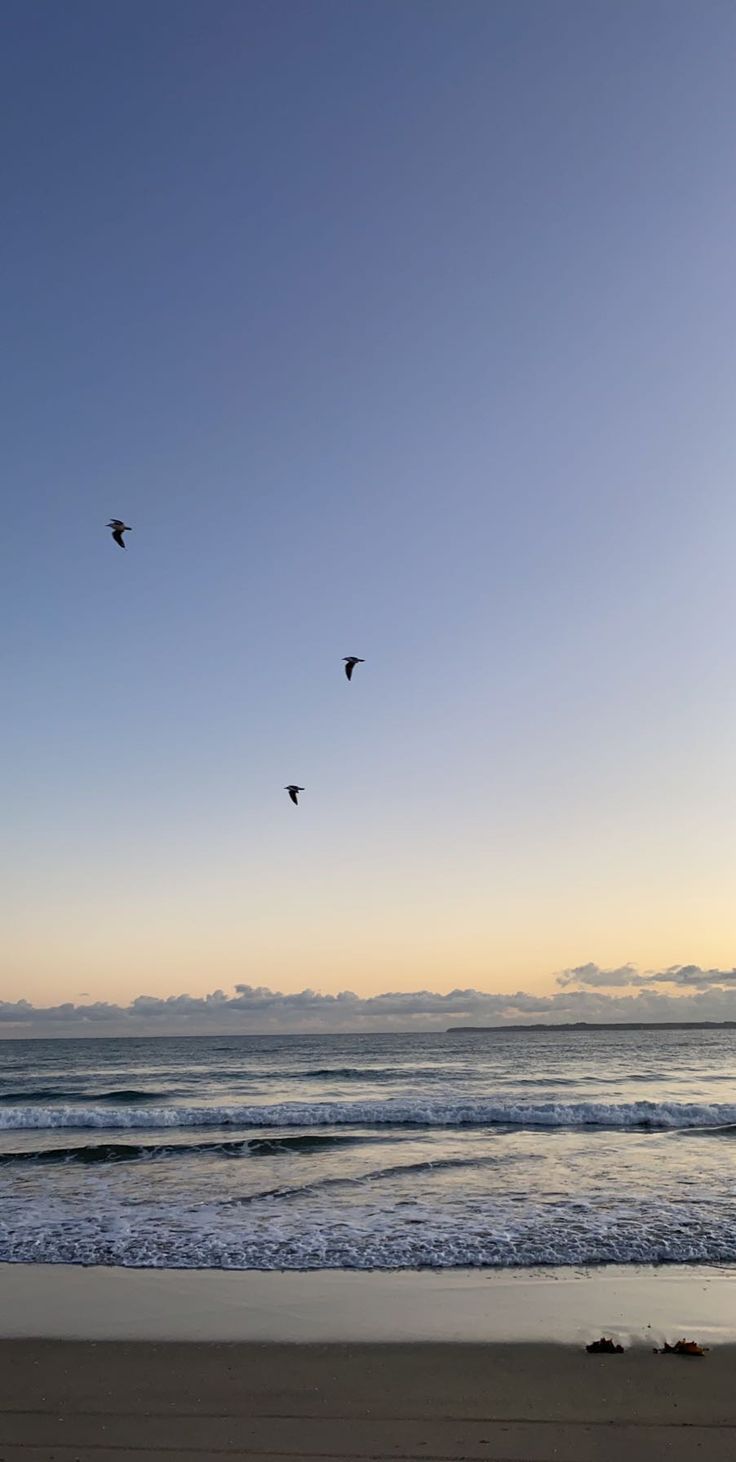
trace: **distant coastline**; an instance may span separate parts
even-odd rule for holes
[[[392,1037],[397,1038],[507,1032],[539,1032],[680,1030],[687,1031],[710,1030],[736,1030],[736,1020],[704,1021],[521,1022],[490,1025],[454,1025],[444,1028],[376,1030],[343,1030],[318,1032],[300,1031],[197,1031],[173,1030],[166,1032],[145,1030],[108,1032],[98,1029],[39,1031],[4,1030],[0,1035],[0,1045],[18,1042],[69,1042],[77,1044],[89,1041],[197,1041],[226,1040],[293,1039],[297,1040],[324,1039],[337,1042],[361,1036],[370,1039],[374,1037]]]
[[[558,1022],[542,1023],[521,1022],[514,1024],[492,1025],[462,1025],[447,1027],[445,1034],[468,1033],[485,1033],[499,1031],[522,1031],[537,1030],[551,1032],[577,1030],[640,1030],[657,1029],[680,1030],[736,1029],[736,1019],[722,1021],[692,1021],[590,1022],[582,1021],[562,1023]]]

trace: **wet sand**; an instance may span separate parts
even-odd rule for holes
[[[23,1338],[291,1342],[559,1342],[580,1345],[605,1332],[625,1344],[655,1344],[693,1330],[709,1343],[736,1342],[736,1271],[707,1267],[631,1268],[618,1266],[593,1269],[358,1272],[338,1271],[289,1272],[153,1270],[47,1265],[0,1265],[0,1336]]]
[[[483,1459],[487,1462],[666,1462],[731,1462],[736,1453],[736,1350],[723,1345],[700,1361],[658,1356],[642,1349],[611,1357],[591,1357],[570,1347],[531,1345],[292,1345],[0,1341],[0,1457],[3,1462],[209,1462],[264,1462],[268,1459],[430,1459]]]

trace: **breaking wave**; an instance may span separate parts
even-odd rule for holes
[[[20,1105],[0,1110],[0,1130],[86,1129],[139,1130],[236,1127],[243,1128],[313,1128],[338,1126],[459,1127],[593,1128],[654,1130],[723,1128],[736,1124],[736,1104],[693,1104],[646,1101],[614,1104],[583,1102],[573,1103],[446,1099],[437,1101],[399,1098],[376,1102],[289,1102],[275,1104],[228,1106],[66,1106]]]

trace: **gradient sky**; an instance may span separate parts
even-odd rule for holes
[[[236,0],[6,0],[0,18],[3,543],[2,990],[7,1001],[121,1001],[249,983],[288,991],[547,990],[569,966],[733,965],[736,862],[736,288],[736,10],[731,3],[666,0]],[[123,555],[104,528],[111,514],[134,525]],[[340,660],[350,652],[366,658],[349,687]],[[297,811],[281,789],[293,779],[307,787]]]

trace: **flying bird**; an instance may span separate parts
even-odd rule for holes
[[[298,805],[298,794],[305,789],[295,784],[290,784],[285,787],[292,801],[296,805]]]
[[[128,531],[133,531],[122,520],[116,519],[112,519],[106,526],[112,530],[112,536],[114,540],[121,548],[125,549],[126,545],[123,539],[123,534]]]
[[[357,664],[365,662],[361,657],[352,656],[343,657],[345,664],[345,673],[348,680],[351,680],[353,671]]]

